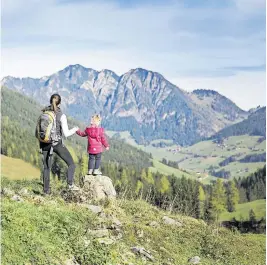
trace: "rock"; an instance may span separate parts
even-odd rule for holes
[[[99,218],[100,216],[103,220],[104,219],[106,218],[106,214],[103,212],[102,211],[99,215]]]
[[[122,225],[122,224],[116,217],[112,217],[112,224],[108,227],[109,229],[120,230]]]
[[[83,177],[83,186],[80,190],[76,191],[72,191],[66,190],[62,191],[61,195],[64,200],[70,202],[81,203],[85,204],[86,203],[91,203],[94,201],[98,201],[108,199],[112,199],[116,198],[116,192],[114,187],[110,178],[105,176],[97,176],[87,175]]]
[[[135,253],[141,255],[141,256],[146,258],[152,261],[155,261],[154,257],[150,254],[150,252],[141,247],[132,247],[131,250]]]
[[[87,247],[90,245],[91,241],[86,238],[82,239],[84,240],[84,246]]]
[[[33,201],[37,204],[44,203],[45,202],[45,198],[41,196],[38,195],[33,197]]]
[[[154,221],[153,221],[149,223],[149,226],[154,227],[159,227],[160,226],[158,222]]]
[[[102,208],[101,206],[92,205],[88,205],[88,209],[94,213],[97,214],[101,213],[103,209]]]
[[[84,193],[81,188],[80,190],[76,191],[68,190],[63,190],[61,193],[62,198],[66,201],[68,202],[81,203],[89,202],[88,197],[88,195],[84,194]]]
[[[15,194],[11,199],[12,200],[19,202],[23,202],[24,201],[20,196]]]
[[[2,188],[1,193],[2,194],[5,196],[9,196],[10,197],[16,194],[15,193],[13,190],[12,190],[8,188]]]
[[[188,261],[189,263],[194,264],[199,264],[200,262],[200,257],[198,256],[197,256],[190,258]]]
[[[29,192],[27,188],[22,188],[18,193],[22,196],[28,196],[29,194]]]
[[[180,227],[181,225],[182,227],[182,223],[179,222],[167,216],[164,216],[163,219],[163,223],[167,225],[175,225]]]
[[[139,230],[137,231],[137,235],[139,238],[143,238],[144,234],[143,230]]]
[[[86,196],[82,195],[80,197],[80,202],[83,202],[81,203],[86,202],[87,199]]]
[[[118,233],[117,236],[112,236],[111,238],[116,241],[116,240],[120,240],[123,236],[122,233]]]
[[[115,216],[112,220],[113,224],[118,227],[121,227],[122,225],[122,224]]]
[[[86,175],[83,179],[83,189],[85,192],[90,194],[90,196],[93,200],[110,199],[116,198],[116,192],[114,187],[110,178],[106,176],[98,176]]]
[[[100,238],[107,237],[109,236],[109,232],[108,229],[99,229],[97,230],[90,230],[88,231],[90,234],[91,235],[95,238]]]
[[[110,238],[99,238],[97,241],[102,244],[109,245],[114,243],[114,240]]]

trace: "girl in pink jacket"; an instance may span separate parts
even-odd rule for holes
[[[100,115],[93,115],[91,119],[91,126],[86,128],[83,132],[79,130],[76,132],[79,136],[83,137],[87,136],[88,140],[88,148],[87,150],[89,154],[88,170],[88,174],[91,175],[101,175],[102,173],[99,169],[101,161],[102,147],[103,145],[108,151],[109,149],[109,145],[104,134],[104,129],[100,127],[99,126],[101,122],[101,118]]]

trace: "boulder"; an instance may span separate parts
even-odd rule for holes
[[[151,261],[155,261],[155,259],[150,253],[150,252],[142,247],[132,247],[131,250],[135,253],[141,255],[141,256],[146,258],[150,260]]]
[[[114,187],[110,178],[106,176],[99,176],[87,175],[83,177],[82,189],[81,187],[81,189],[77,191],[65,190],[61,193],[61,195],[66,201],[85,204],[86,203],[90,203],[99,201],[107,199],[112,199],[116,198],[116,192]]]
[[[114,187],[110,178],[106,176],[99,176],[85,175],[83,179],[83,188],[84,192],[89,193],[91,197],[93,200],[110,199],[116,198],[116,192]]]
[[[10,197],[14,195],[16,193],[14,191],[10,189],[5,187],[6,188],[2,188],[1,193],[2,194],[5,196],[6,196]]]
[[[102,211],[102,207],[101,206],[93,205],[88,205],[88,209],[94,213],[96,214],[100,214]]]
[[[197,256],[190,258],[188,261],[189,263],[194,264],[199,264],[200,262],[200,257],[198,256]]]
[[[28,196],[29,194],[29,190],[26,188],[22,188],[18,193],[20,194],[18,195],[24,196]]]
[[[160,226],[158,222],[154,221],[153,221],[148,224],[148,225],[152,227],[156,228]]]
[[[20,196],[15,194],[11,199],[12,200],[19,202],[23,202],[24,201]]]
[[[182,223],[179,222],[167,216],[164,216],[163,219],[163,223],[167,225],[171,225],[180,226],[178,227],[182,226]]]

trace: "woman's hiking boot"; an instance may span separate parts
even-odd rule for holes
[[[93,169],[89,169],[88,174],[88,175],[92,175],[93,173]]]
[[[94,169],[93,171],[93,175],[102,175],[102,172],[98,169]]]
[[[81,189],[79,187],[73,184],[72,185],[68,185],[68,189],[72,191],[78,191]]]

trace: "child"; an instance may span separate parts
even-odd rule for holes
[[[105,137],[104,133],[104,129],[100,127],[99,126],[101,122],[101,118],[100,115],[93,115],[91,119],[91,126],[86,128],[84,132],[81,132],[79,129],[76,133],[80,136],[83,137],[87,136],[88,140],[88,151],[89,155],[88,170],[88,174],[91,175],[101,175],[102,173],[99,169],[101,161],[102,148],[102,144],[106,149],[107,150],[109,150],[109,145]]]

